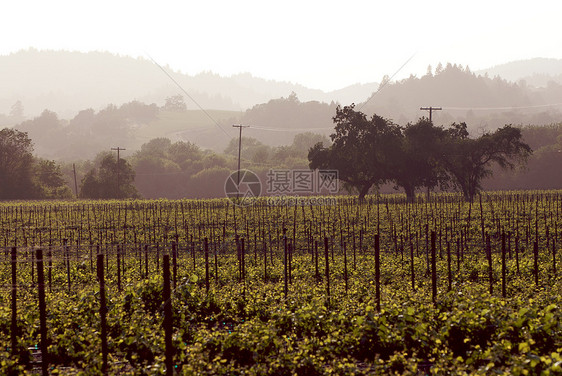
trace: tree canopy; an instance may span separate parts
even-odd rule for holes
[[[135,172],[127,161],[120,158],[118,162],[115,157],[109,153],[105,153],[100,156],[100,161],[98,166],[91,169],[84,177],[81,182],[80,193],[81,198],[103,199],[112,198],[139,198],[138,192],[133,184],[135,176]]]
[[[389,179],[393,161],[391,159],[399,144],[400,129],[389,120],[376,115],[368,119],[365,114],[354,110],[354,105],[342,107],[338,106],[336,110],[336,115],[333,119],[335,125],[335,133],[330,136],[333,144],[329,148],[325,148],[322,143],[318,143],[310,149],[308,156],[310,169],[338,169],[338,178],[349,186],[358,189],[360,199],[365,196],[373,185],[378,186]]]
[[[43,198],[68,198],[73,197],[73,193],[64,178],[61,170],[61,166],[54,161],[42,159],[36,159],[34,165],[34,182],[38,191],[38,197]]]
[[[394,153],[393,158],[392,169],[390,173],[390,179],[398,186],[403,188],[410,202],[414,200],[416,190],[423,187],[431,189],[440,184],[445,186],[447,179],[446,174],[439,162],[440,158],[441,148],[445,134],[442,128],[436,127],[426,118],[422,118],[414,124],[408,124],[405,128],[401,129],[400,140],[400,147]]]
[[[0,198],[5,199],[28,198],[33,196],[33,190],[34,186],[32,179],[33,155],[32,157],[33,148],[31,140],[26,133],[13,129],[5,128],[0,131]]]
[[[481,188],[481,181],[492,174],[492,163],[503,169],[514,169],[517,162],[525,162],[532,152],[530,146],[523,142],[520,129],[507,125],[491,133],[486,133],[476,139],[469,138],[465,123],[453,124],[448,133],[448,137],[442,147],[442,153],[441,163],[463,193],[466,200],[472,200],[474,196]]]
[[[320,142],[309,150],[308,158],[310,169],[334,169],[338,170],[340,180],[357,190],[361,200],[366,195],[371,187],[387,182],[392,182],[396,185],[403,188],[410,202],[415,198],[415,191],[422,187],[433,188],[439,185],[446,187],[450,184],[460,189],[466,200],[471,200],[481,187],[481,180],[492,173],[492,165],[495,164],[504,169],[514,169],[517,163],[525,162],[532,149],[522,141],[520,129],[507,125],[492,133],[486,133],[477,138],[470,138],[465,123],[454,123],[448,128],[438,127],[425,118],[420,118],[418,122],[402,127],[375,114],[370,118],[352,106],[337,107],[334,119],[335,131],[331,136],[333,144],[326,148]]]
[[[33,144],[27,133],[13,129],[5,128],[0,131],[0,199],[32,199],[55,198],[66,198],[71,196],[71,192],[62,176],[60,166],[53,161],[46,160],[33,157]]]

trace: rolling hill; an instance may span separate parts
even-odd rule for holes
[[[166,97],[183,93],[157,65],[147,58],[135,58],[102,52],[40,51],[31,49],[0,57],[0,114],[9,114],[12,105],[18,101],[22,103],[25,117],[30,118],[38,115],[46,108],[66,118],[74,117],[79,111],[88,108],[99,110],[110,104],[119,106],[133,100],[160,105],[164,103]],[[333,101],[344,103],[352,101],[358,102],[366,99],[377,88],[377,84],[357,84],[329,93],[307,88],[299,84],[261,79],[245,73],[224,77],[206,71],[193,76],[173,71],[165,65],[164,69],[196,100],[198,106],[186,97],[187,109],[197,109],[199,105],[206,109],[241,111],[274,98],[285,97],[294,92],[304,101],[314,100],[329,103]]]
[[[486,75],[490,77],[498,76],[512,82],[516,82],[525,81],[525,84],[534,87],[545,87],[551,81],[562,85],[562,59],[540,58],[529,59],[511,62],[499,65],[476,72],[477,74]]]

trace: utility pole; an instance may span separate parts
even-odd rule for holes
[[[430,106],[428,107],[420,107],[420,111],[421,110],[429,111],[429,120],[432,125],[432,112],[434,111],[438,111],[442,110],[442,107],[434,107]],[[428,185],[427,190],[427,200],[429,203],[430,197],[430,188]]]
[[[111,148],[111,150],[116,151],[117,151],[117,195],[118,197],[116,198],[121,198],[120,186],[120,151],[122,151],[126,150],[126,149],[118,147],[116,148]]]
[[[431,107],[420,107],[420,111],[421,110],[429,111],[429,120],[432,124],[432,112],[434,111],[438,111],[443,109],[440,107],[433,107],[429,106]]]
[[[73,169],[74,181],[76,196],[77,199],[78,197],[78,190],[77,183],[76,170],[74,162],[73,164]]]
[[[238,188],[237,198],[239,198],[239,194],[240,174],[240,170],[241,164],[240,166],[241,158],[241,145],[242,129],[245,128],[250,127],[247,125],[243,125],[240,124],[236,125],[232,125],[232,127],[237,128],[239,128],[239,141],[238,160],[237,179],[237,190]]]

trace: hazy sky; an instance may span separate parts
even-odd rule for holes
[[[314,88],[330,90],[361,82],[379,82],[385,74],[392,75],[414,54],[412,59],[395,78],[402,78],[414,74],[423,75],[428,65],[450,62],[469,66],[473,71],[510,61],[535,57],[562,58],[562,2],[536,0],[532,2],[480,0],[462,1],[318,1],[294,0],[274,1],[165,1],[125,1],[115,0],[77,1],[23,1],[8,0],[2,4],[0,55],[4,55],[26,48],[90,51],[98,50],[133,56],[151,56],[159,63],[188,74],[211,71],[225,76],[247,71],[262,78],[295,82]]]

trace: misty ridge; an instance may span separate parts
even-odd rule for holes
[[[100,110],[110,104],[120,105],[135,100],[145,103],[163,105],[166,97],[181,93],[175,84],[148,58],[135,58],[102,52],[39,51],[34,49],[30,49],[5,56],[0,56],[0,113],[8,113],[10,107],[18,100],[22,102],[29,117],[37,116],[46,108],[67,119],[76,115],[81,110],[89,108]],[[253,77],[250,73],[242,73],[225,78],[210,72],[203,72],[192,76],[175,71],[163,62],[158,62],[204,109],[213,109],[235,111],[243,111],[255,105],[296,92],[303,101],[316,100],[324,102],[338,101],[344,103],[365,99],[378,87],[376,83],[364,85],[358,84],[329,93],[286,82],[280,82]],[[200,109],[197,105],[190,101],[186,101],[187,109]]]

